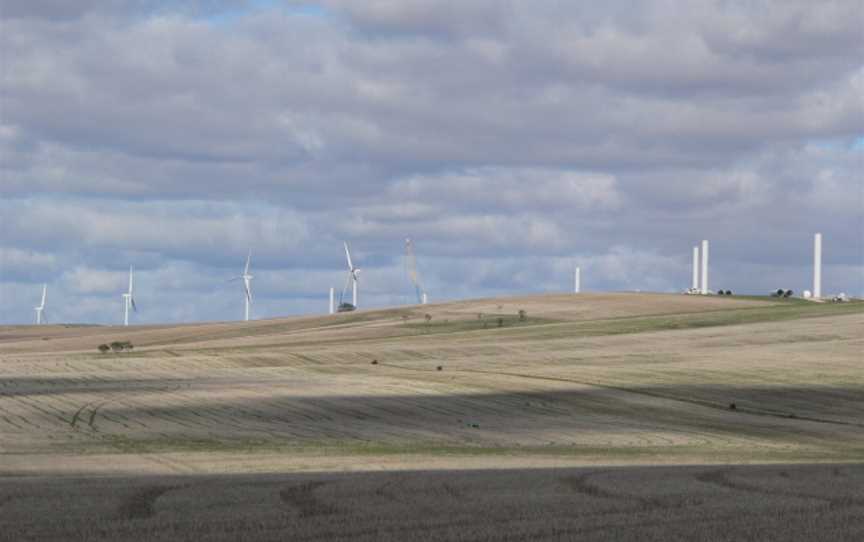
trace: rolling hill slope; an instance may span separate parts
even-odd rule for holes
[[[864,305],[650,294],[586,294],[479,300],[320,317],[174,326],[106,327],[9,327],[0,329],[0,454],[5,472],[90,471],[150,468],[165,472],[315,468],[323,463],[349,468],[357,459],[382,465],[512,463],[620,463],[860,460],[864,455],[864,373],[861,360]],[[96,345],[115,340],[130,340],[135,346],[133,353],[99,354]]]

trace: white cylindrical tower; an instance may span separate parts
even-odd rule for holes
[[[813,287],[813,297],[817,299],[821,298],[821,277],[822,255],[822,237],[821,233],[816,233],[814,237],[814,264]]]
[[[708,268],[709,246],[709,242],[703,239],[701,247],[701,292],[704,296],[708,294]]]
[[[581,287],[581,269],[577,266],[574,273],[574,293],[580,293]]]
[[[422,303],[423,305],[427,304],[428,300],[427,293],[425,292],[423,292],[421,297]]]
[[[352,279],[352,286],[353,284],[352,293],[352,304],[354,305],[355,309],[357,308],[358,294],[358,286],[356,277]]]
[[[333,287],[332,286],[329,290],[329,314],[334,314],[335,312],[335,291]]]
[[[699,287],[699,247],[694,245],[693,249],[692,272],[692,291],[698,291]]]

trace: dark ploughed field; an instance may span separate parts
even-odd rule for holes
[[[129,477],[44,479],[38,478],[6,479],[0,489],[0,540],[202,540],[638,540],[777,541],[864,540],[864,467],[857,465],[764,465],[752,466],[640,467],[435,471],[401,471],[329,474]]]

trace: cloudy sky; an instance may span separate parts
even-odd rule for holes
[[[584,290],[679,291],[689,286],[691,247],[703,238],[711,239],[711,286],[747,293],[810,288],[813,232],[824,233],[824,291],[864,295],[864,16],[861,1],[609,1],[404,0],[242,1],[0,0],[0,323],[30,323],[43,283],[49,283],[47,318],[54,322],[116,323],[122,319],[121,293],[129,264],[135,264],[139,324],[241,318],[242,290],[226,280],[240,272],[248,248],[252,249],[255,318],[326,312],[328,287],[343,288],[345,273],[341,240],[350,241],[361,274],[361,306],[376,307],[408,303],[414,298],[404,270],[403,239],[414,238],[419,269],[431,300],[568,290],[576,262],[581,266]]]

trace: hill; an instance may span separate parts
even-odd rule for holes
[[[71,468],[105,468],[101,455],[182,454],[178,462],[204,468],[242,456],[245,462],[277,466],[286,461],[284,452],[318,458],[324,453],[349,465],[355,455],[411,462],[410,456],[453,457],[502,456],[508,461],[616,462],[797,461],[858,458],[864,449],[864,380],[860,368],[862,305],[652,294],[584,294],[479,300],[315,317],[174,326],[90,327],[36,326],[0,329],[0,449],[11,468],[39,469],[60,453]],[[136,345],[133,352],[100,354],[96,345],[124,339]]]
[[[572,540],[860,540],[864,534],[864,373],[862,366],[864,304],[820,304],[791,300],[638,294],[586,294],[478,300],[313,317],[172,326],[24,326],[0,328],[0,540],[405,540]],[[133,351],[101,354],[95,346],[116,341],[131,341]]]

